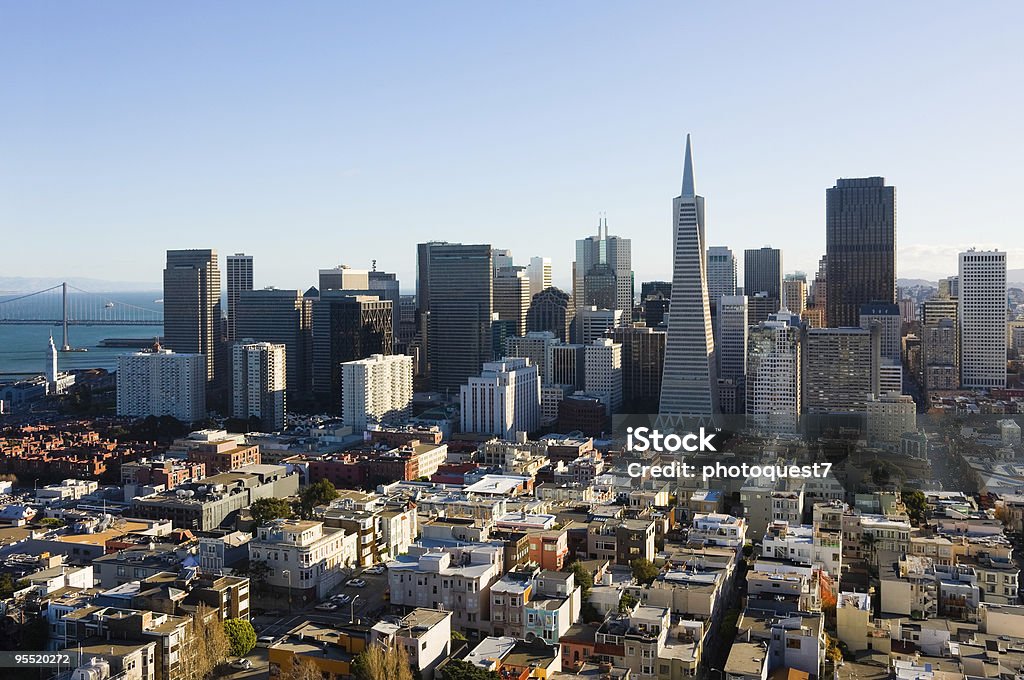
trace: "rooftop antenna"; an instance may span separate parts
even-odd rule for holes
[[[373,259],[372,262],[372,271],[376,271],[376,259]]]

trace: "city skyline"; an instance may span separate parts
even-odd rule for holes
[[[634,268],[646,281],[670,278],[664,227],[684,135],[691,131],[702,160],[702,185],[715,199],[716,244],[738,251],[769,245],[783,250],[788,268],[812,272],[825,247],[825,192],[838,178],[884,176],[901,194],[898,277],[955,274],[957,253],[972,246],[1008,250],[1010,270],[1024,265],[1005,199],[1021,181],[1012,163],[1022,93],[998,84],[1018,80],[1013,31],[1022,8],[1004,6],[983,35],[962,35],[963,7],[936,15],[914,4],[886,8],[886,23],[852,16],[837,25],[830,9],[794,3],[773,13],[774,31],[764,31],[764,17],[730,8],[620,8],[598,5],[577,13],[571,5],[508,14],[509,28],[496,32],[491,12],[412,8],[398,20],[361,8],[321,8],[307,15],[277,16],[273,8],[240,19],[228,11],[205,11],[202,25],[154,8],[131,8],[113,22],[102,12],[30,6],[5,8],[5,24],[12,27],[0,53],[19,66],[5,113],[13,171],[4,172],[0,192],[14,276],[108,276],[157,283],[162,251],[178,247],[250,252],[258,263],[255,286],[298,287],[314,270],[340,262],[367,269],[372,259],[412,289],[416,243],[434,239],[509,247],[522,265],[535,255],[552,257],[555,284],[567,288],[575,238],[596,228],[597,214],[606,213],[610,230],[634,241]],[[709,96],[696,107],[686,93],[663,85],[681,69]],[[676,14],[702,27],[686,45],[666,39]],[[385,53],[352,26],[394,33],[393,50]],[[280,234],[317,234],[317,261],[311,261],[308,248]],[[239,33],[272,29],[277,41],[240,41]],[[601,49],[602,36],[649,51]],[[109,241],[130,244],[144,235],[147,247],[110,251]],[[984,225],[978,242],[967,241],[963,224]],[[951,78],[963,84],[954,94],[946,85]],[[786,82],[764,76],[786,72]]]

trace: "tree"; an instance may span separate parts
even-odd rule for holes
[[[270,574],[271,569],[267,562],[262,560],[254,560],[250,559],[248,563],[247,573],[253,585],[259,590],[264,589]]]
[[[582,600],[587,601],[593,586],[593,576],[583,563],[577,560],[569,566],[569,570],[573,572],[576,585],[580,586],[581,590]]]
[[[643,558],[639,558],[630,563],[633,575],[637,582],[643,585],[650,585],[658,575],[660,571],[650,560]]]
[[[452,630],[450,636],[451,642],[463,642],[467,641],[467,637],[460,632],[456,630]]]
[[[227,658],[230,648],[230,643],[216,611],[205,605],[200,605],[191,618],[185,644],[186,653],[185,658],[189,660],[186,664],[196,678],[202,680],[211,676],[216,668]]]
[[[275,519],[287,519],[293,516],[292,505],[283,499],[274,497],[266,497],[258,499],[251,504],[250,511],[257,525],[261,525],[268,521]]]
[[[387,646],[380,644],[373,644],[354,658],[352,666],[352,673],[357,680],[414,680],[407,653],[402,645]]]
[[[490,671],[465,661],[454,659],[450,659],[443,667],[442,671],[446,680],[499,680],[500,676],[496,671]]]
[[[238,657],[242,657],[249,653],[255,646],[257,641],[256,633],[252,625],[248,620],[242,619],[229,619],[223,622],[224,632],[228,639],[230,646],[230,655]]]
[[[300,494],[300,504],[303,518],[308,518],[312,513],[312,509],[320,505],[324,505],[338,497],[338,491],[329,480],[322,479],[306,487]]]
[[[64,526],[65,522],[60,519],[51,517],[47,517],[40,520],[39,524],[44,527],[49,528],[55,528]]]
[[[901,493],[901,498],[907,510],[909,517],[915,525],[920,525],[925,520],[928,507],[926,498],[923,492],[918,489],[904,488]]]
[[[322,672],[313,659],[305,656],[293,655],[291,661],[286,667],[281,669],[280,680],[322,680]]]
[[[839,642],[826,633],[826,657],[834,663],[837,663],[843,660],[843,654]]]
[[[633,608],[640,602],[638,598],[629,593],[624,593],[621,597],[618,606],[618,611],[622,613],[632,612]]]

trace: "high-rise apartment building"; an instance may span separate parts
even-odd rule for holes
[[[264,431],[275,432],[284,429],[286,410],[286,345],[263,342],[238,342],[232,346],[232,387],[231,392],[232,416],[239,419],[258,418]]]
[[[351,427],[357,432],[365,430],[368,425],[403,421],[411,415],[413,391],[413,358],[406,355],[385,355],[375,354],[368,358],[342,363],[342,420],[344,425]]]
[[[672,303],[669,311],[665,366],[659,410],[662,415],[691,416],[713,416],[717,409],[717,367],[708,296],[704,215],[704,198],[695,194],[691,145],[688,134],[687,138],[681,194],[673,200],[673,262]]]
[[[608,234],[607,220],[603,219],[599,226],[597,235],[576,241],[576,259],[574,265],[574,282],[573,297],[577,309],[592,306],[602,309],[622,310],[623,324],[632,323],[633,293],[633,275],[631,267],[631,240]]]
[[[902,316],[898,305],[889,303],[874,303],[861,306],[859,321],[860,328],[870,329],[874,324],[880,328],[880,394],[886,394],[891,392],[902,393]]]
[[[959,389],[960,383],[958,344],[958,329],[954,318],[938,318],[935,323],[923,325],[921,329],[921,371],[927,392]]]
[[[826,250],[827,322],[830,327],[849,327],[858,325],[859,311],[862,305],[875,302],[896,303],[895,252],[896,244],[895,187],[887,186],[882,176],[856,179],[840,179],[826,193]]]
[[[236,309],[238,300],[242,291],[253,290],[253,256],[237,253],[226,257],[227,291],[227,329],[226,336],[229,341],[234,341],[236,337],[235,333],[236,323]]]
[[[429,282],[427,349],[431,385],[433,389],[455,391],[471,377],[478,375],[483,364],[492,358],[493,273],[491,245],[445,244],[432,245],[427,249]]]
[[[539,427],[541,418],[540,379],[536,368],[526,358],[506,358],[500,361],[484,363],[481,375],[470,377],[465,385],[461,385],[461,424],[464,432],[493,434],[507,440],[514,440],[517,432],[533,432]]]
[[[971,250],[959,254],[959,323],[961,388],[1005,388],[1007,372],[1007,298],[1006,253],[1001,251],[985,251]]]
[[[810,329],[806,333],[802,374],[804,410],[810,414],[864,413],[868,394],[879,394],[880,328],[874,325],[871,329],[853,328],[828,328]]]
[[[747,370],[745,385],[745,407],[749,426],[759,431],[775,433],[791,433],[797,430],[801,406],[801,332],[798,315],[781,312],[751,328],[748,339]]]
[[[609,415],[621,411],[623,391],[622,346],[609,338],[598,338],[584,348],[585,366],[585,390],[588,395],[599,397],[606,405]]]
[[[526,333],[527,314],[531,303],[530,288],[530,282],[525,267],[507,266],[494,269],[493,296],[494,311],[500,320],[513,322],[516,336]]]
[[[526,270],[530,285],[530,296],[531,300],[537,294],[553,286],[552,269],[552,263],[550,258],[546,257],[532,257],[527,266]]]
[[[207,378],[206,356],[194,353],[176,353],[156,346],[153,350],[126,354],[118,356],[117,385],[117,415],[130,417],[171,416],[187,424],[206,418],[205,394]]]
[[[533,296],[527,315],[527,332],[550,331],[567,343],[571,338],[571,330],[575,317],[575,309],[569,294],[555,287],[550,287]]]
[[[667,335],[665,331],[635,324],[632,326],[615,328],[609,331],[609,337],[622,348],[622,413],[656,413],[660,397]]]
[[[163,274],[164,342],[166,348],[181,354],[203,354],[206,358],[205,367],[208,384],[220,375],[218,349],[220,343],[222,319],[221,306],[221,279],[216,250],[207,249],[203,250],[168,250],[165,270]]]
[[[713,246],[707,249],[706,260],[708,294],[710,307],[714,310],[719,299],[724,296],[736,296],[738,282],[737,260],[730,248],[723,246]]]
[[[319,399],[329,401],[329,408],[333,411],[341,409],[341,363],[366,358],[376,354],[388,355],[392,353],[393,339],[391,302],[368,295],[349,295],[341,291],[321,291],[321,297],[313,303],[312,324],[312,390]]]
[[[749,249],[744,251],[744,294],[751,297],[763,292],[771,302],[774,309],[769,308],[769,313],[777,312],[781,303],[783,275],[783,256],[781,250],[765,246],[759,249]]]
[[[300,290],[280,290],[268,288],[259,290],[242,291],[237,303],[236,322],[236,334],[239,339],[284,345],[286,389],[291,400],[306,398],[310,395],[311,347],[311,332],[313,299],[305,297]]]

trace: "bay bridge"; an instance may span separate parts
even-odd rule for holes
[[[42,290],[29,293],[0,297],[0,325],[63,325],[63,348],[68,349],[67,330],[70,325],[126,326],[159,326],[163,324],[163,313],[161,309],[154,309],[117,300],[109,293],[93,293],[64,282]]]

